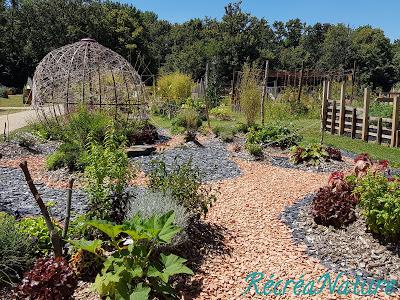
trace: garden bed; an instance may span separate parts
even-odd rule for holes
[[[225,144],[221,141],[217,139],[203,140],[203,147],[198,146],[192,142],[173,148],[167,148],[164,152],[155,154],[151,156],[130,159],[133,163],[138,163],[144,172],[148,173],[152,170],[151,161],[154,160],[161,160],[165,162],[167,170],[176,160],[177,164],[181,164],[191,159],[193,166],[199,168],[202,178],[204,182],[210,181],[227,179],[236,177],[241,174],[239,167],[231,160]]]
[[[320,260],[325,267],[338,272],[344,272],[353,276],[358,275],[369,278],[380,279],[392,279],[399,280],[400,268],[399,245],[387,244],[380,242],[378,238],[368,231],[365,222],[357,209],[357,219],[344,229],[336,229],[331,226],[327,227],[315,223],[310,213],[310,206],[314,195],[309,195],[293,205],[286,208],[281,214],[281,218],[287,225],[290,229],[293,239],[297,245],[304,243],[307,247],[307,254]]]

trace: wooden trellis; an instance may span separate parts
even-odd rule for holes
[[[369,116],[370,97],[370,92],[369,88],[365,88],[364,93],[364,99],[363,108],[359,108],[346,105],[346,82],[342,83],[341,87],[340,100],[335,100],[331,98],[331,81],[325,81],[323,85],[322,110],[321,126],[323,131],[328,131],[332,134],[343,135],[347,135],[354,139],[361,139],[367,142],[374,141],[379,144],[385,143],[393,147],[400,147],[399,113],[400,107],[400,96],[394,93],[392,98],[381,96],[376,99],[392,103],[393,109],[392,118],[373,117]]]
[[[68,113],[78,105],[84,105],[92,109],[110,110],[116,114],[122,112],[140,119],[147,118],[147,94],[141,77],[128,61],[115,52],[101,45],[92,39],[86,38],[76,43],[59,48],[47,54],[37,67],[33,78],[32,97],[32,105],[45,116],[45,111],[51,112],[52,117]],[[51,110],[43,108],[51,106]]]

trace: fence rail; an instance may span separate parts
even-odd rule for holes
[[[343,135],[347,135],[354,139],[361,139],[367,142],[375,142],[379,144],[387,144],[393,147],[400,147],[399,113],[400,107],[400,95],[392,94],[388,98],[381,96],[378,100],[393,103],[393,109],[392,118],[387,118],[373,117],[369,116],[370,95],[370,91],[367,87],[364,91],[364,103],[363,108],[359,108],[346,105],[345,93],[346,87],[346,82],[343,82],[341,87],[340,100],[335,100],[331,99],[331,83],[326,80],[323,84],[322,118],[321,121],[322,130],[330,132],[332,134]]]

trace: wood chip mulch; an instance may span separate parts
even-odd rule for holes
[[[304,273],[305,282],[312,279],[316,282],[321,275],[329,271],[316,260],[306,255],[306,245],[294,245],[290,230],[278,217],[286,206],[290,205],[326,183],[328,174],[306,172],[298,170],[280,168],[256,162],[246,162],[236,159],[236,163],[242,168],[243,176],[218,183],[221,194],[207,217],[207,221],[216,225],[224,227],[230,233],[225,238],[225,246],[230,249],[229,254],[223,255],[213,254],[207,257],[194,276],[190,279],[193,290],[184,298],[191,299],[316,299],[359,299],[359,297],[350,295],[346,296],[331,295],[327,292],[314,297],[308,296],[293,296],[293,287],[289,289],[285,296],[258,296],[253,292],[246,295],[242,295],[248,285],[245,279],[248,274],[254,272],[263,272],[267,278],[263,281],[263,285],[273,273],[277,279],[287,280],[291,279],[298,280]],[[331,278],[335,278],[336,274],[331,272]],[[378,299],[386,299],[383,294]]]

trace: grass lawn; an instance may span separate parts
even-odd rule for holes
[[[24,107],[29,106],[24,104],[23,103],[23,99],[22,95],[9,95],[9,98],[0,98],[0,107]]]
[[[368,153],[375,159],[384,160],[388,160],[393,163],[400,164],[400,148],[391,148],[385,145],[381,145],[373,143],[367,143],[363,141],[342,136],[332,135],[327,132],[325,134],[324,143],[328,145],[352,152],[357,153]],[[299,129],[299,132],[304,136],[304,143],[320,143],[320,120],[316,119],[303,119],[299,120],[293,121],[294,126]]]
[[[372,158],[380,160],[389,160],[391,163],[400,164],[400,148],[391,148],[385,145],[380,145],[373,143],[367,143],[360,140],[352,139],[348,137],[333,135],[327,132],[325,134],[324,143],[344,150],[358,154],[361,153],[369,153]],[[301,119],[290,121],[304,138],[302,143],[306,144],[309,143],[320,143],[320,119]],[[214,129],[216,126],[221,127],[227,130],[236,126],[238,122],[245,123],[243,115],[235,115],[234,119],[230,121],[222,121],[211,119],[211,125]],[[173,128],[169,119],[158,116],[152,116],[151,120],[156,126],[168,129]],[[203,126],[205,126],[207,122],[203,122]]]

